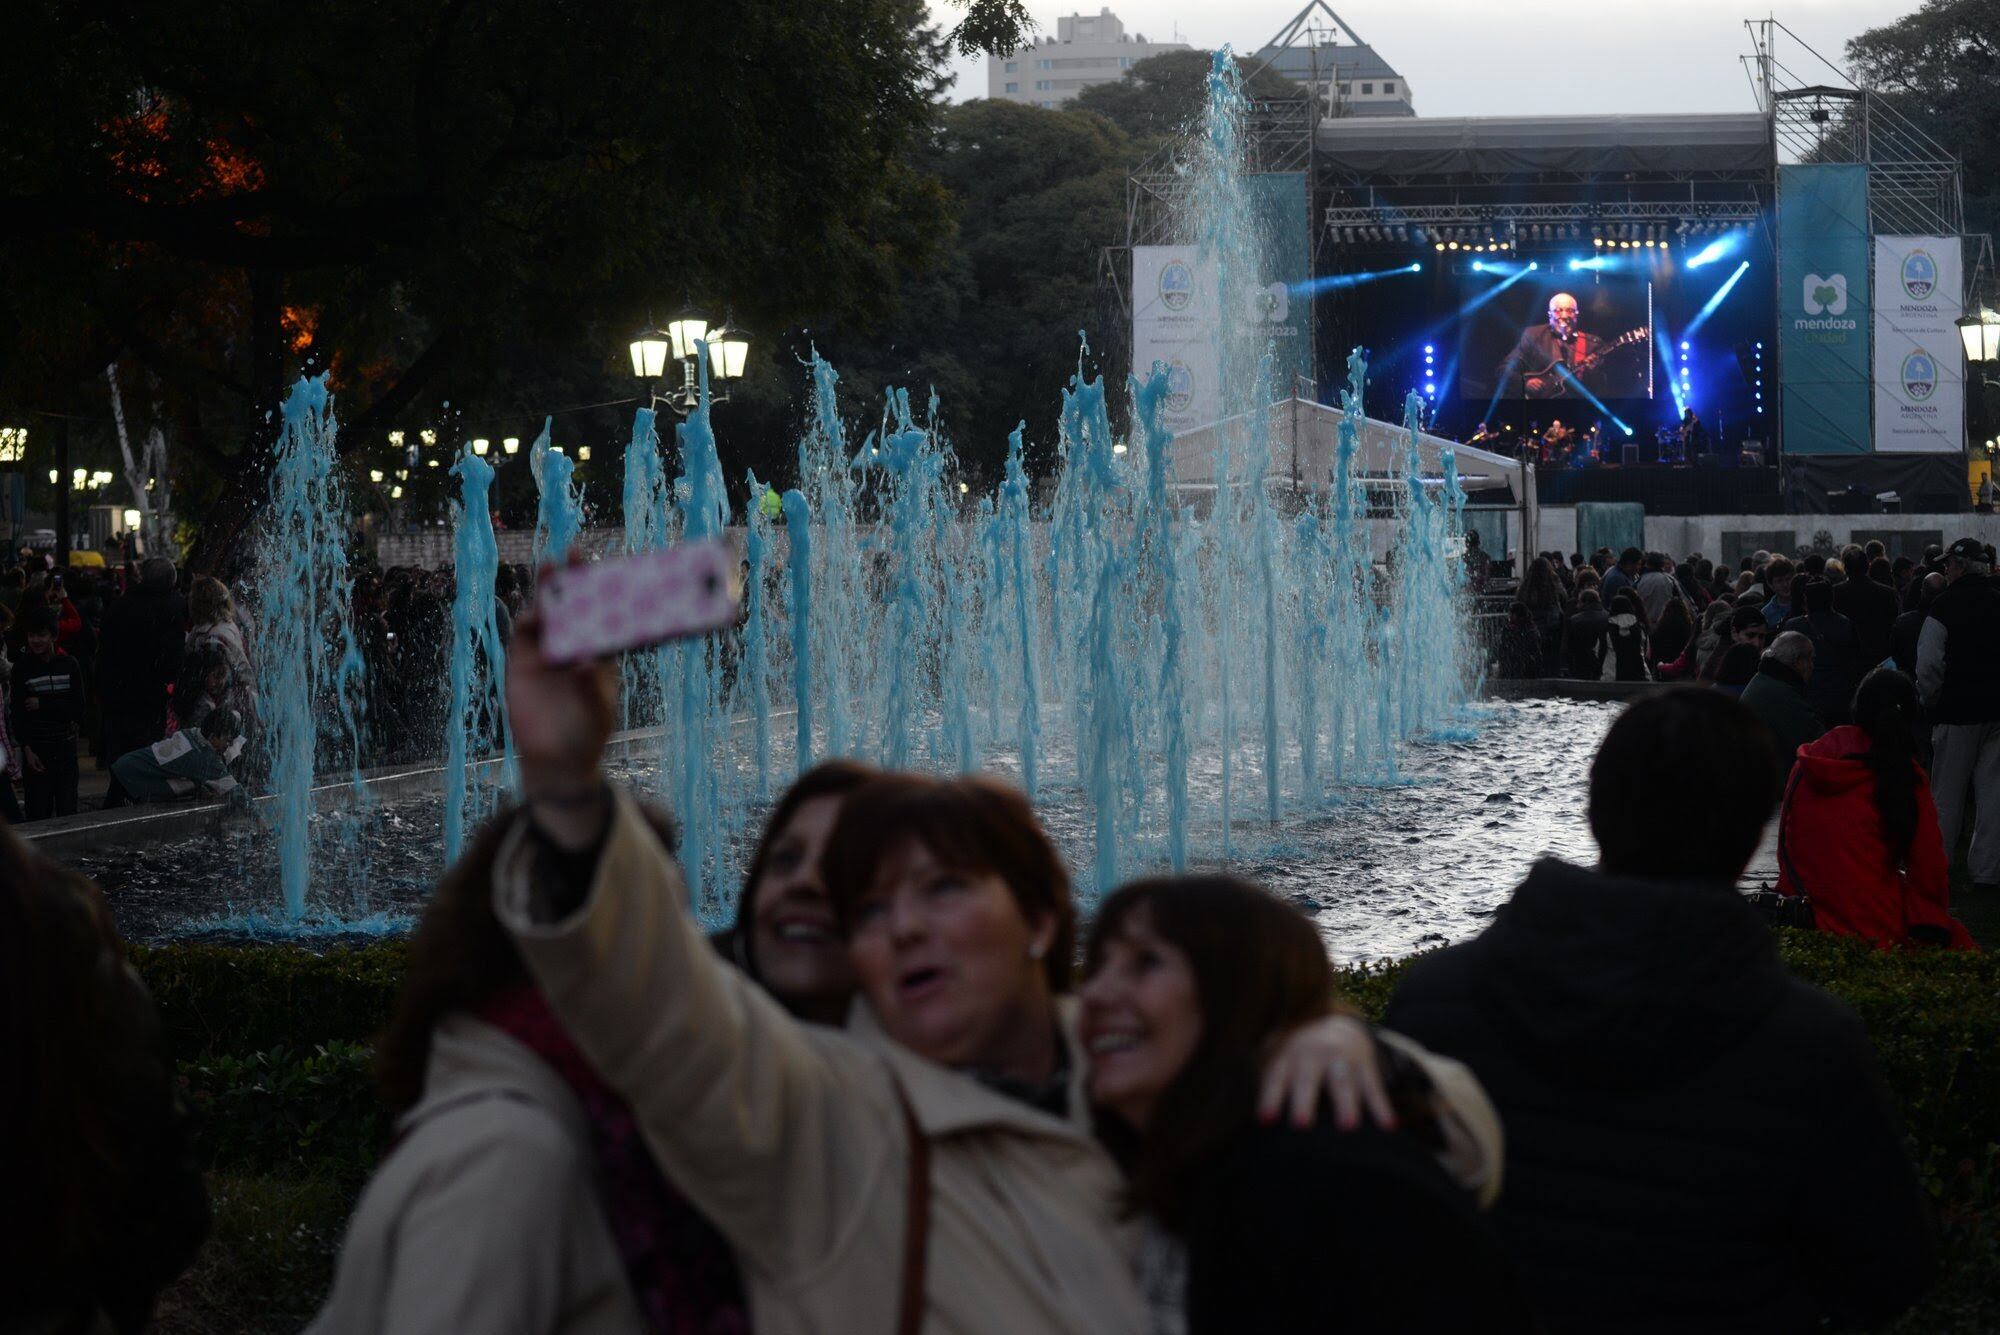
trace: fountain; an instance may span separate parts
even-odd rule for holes
[[[1054,492],[1039,506],[1024,466],[1023,427],[1010,433],[1003,475],[991,495],[972,496],[933,395],[919,412],[904,389],[888,393],[879,425],[855,448],[836,405],[837,372],[814,352],[805,367],[809,406],[797,445],[797,481],[770,516],[754,503],[735,530],[709,401],[704,350],[696,405],[674,439],[679,474],[670,481],[652,409],[636,411],[623,469],[623,551],[740,532],[748,582],[744,624],[727,634],[627,656],[624,724],[643,733],[621,775],[673,809],[691,901],[705,925],[726,923],[753,819],[789,776],[830,755],[933,770],[989,769],[1027,789],[1093,895],[1149,869],[1310,864],[1368,827],[1371,794],[1407,783],[1409,748],[1470,741],[1461,542],[1464,497],[1448,450],[1441,482],[1421,476],[1421,402],[1405,405],[1408,446],[1394,466],[1394,541],[1378,566],[1357,462],[1367,359],[1350,357],[1338,444],[1327,477],[1278,480],[1267,405],[1274,396],[1269,349],[1244,321],[1223,320],[1224,416],[1197,485],[1165,424],[1166,367],[1137,367],[1115,397],[1090,367],[1086,342],[1062,399]],[[359,731],[342,543],[346,513],[332,458],[333,425],[323,379],[293,391],[259,573],[267,592],[260,617],[286,912],[307,909],[307,786]],[[468,771],[482,752],[505,758],[507,729],[496,689],[505,668],[492,613],[494,538],[486,510],[492,469],[470,453],[458,462],[457,573],[439,854],[454,855],[484,806]],[[1213,262],[1223,311],[1259,287],[1261,247],[1243,200],[1240,85],[1226,52],[1211,71],[1209,116],[1193,162],[1187,229]],[[577,546],[585,516],[569,458],[552,448],[547,425],[530,453],[539,488],[536,558],[561,561]]]

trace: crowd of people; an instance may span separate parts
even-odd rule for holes
[[[1600,550],[1592,559],[1545,554],[1528,566],[1496,649],[1496,675],[1630,682],[1690,681],[1736,697],[1769,728],[1788,767],[1779,842],[1780,893],[1809,900],[1816,925],[1890,944],[1913,942],[1969,947],[1972,940],[1948,912],[1948,858],[1967,835],[1974,894],[2000,896],[2000,587],[1993,584],[1993,548],[1967,537],[1926,551],[1924,561],[1888,560],[1880,542],[1848,547],[1837,556],[1753,554],[1736,571],[1695,554],[1678,563],[1658,552]]]
[[[1734,888],[1778,802],[1785,768],[1757,715],[1721,691],[1669,689],[1624,710],[1591,765],[1588,819],[1602,854],[1596,867],[1540,862],[1482,934],[1413,965],[1377,1028],[1345,1011],[1313,921],[1254,884],[1217,874],[1146,879],[1121,887],[1083,924],[1063,862],[1021,792],[985,776],[931,777],[832,761],[804,774],[768,813],[728,932],[705,938],[688,912],[671,819],[609,784],[602,760],[617,711],[615,670],[544,664],[533,613],[518,621],[507,687],[523,795],[444,874],[413,940],[403,993],[376,1053],[395,1133],[351,1220],[317,1330],[1012,1332],[1813,1330],[1888,1320],[1921,1295],[1935,1262],[1934,1223],[1863,1030],[1849,1009],[1786,974],[1763,921]],[[19,1024],[8,1031],[32,1126],[0,1141],[8,1178],[64,1221],[0,1252],[0,1290],[54,1328],[134,1329],[201,1235],[201,1196],[156,1030],[95,891],[0,830],[0,979],[17,1017],[62,1012],[74,1043]],[[1861,727],[1895,711],[1868,699]]]
[[[257,696],[253,620],[222,581],[181,571],[166,557],[109,568],[55,569],[44,552],[0,569],[0,818],[12,823],[74,814],[89,802],[81,796],[83,768],[89,762],[108,775],[101,805],[106,807],[234,792],[256,761]],[[410,567],[359,570],[351,602],[352,625],[365,668],[366,717],[360,764],[406,763],[442,754],[445,719],[440,683],[452,638],[453,572]],[[504,645],[530,585],[524,567],[502,566],[495,583],[495,621]]]

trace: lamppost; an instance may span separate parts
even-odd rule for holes
[[[1978,385],[1981,392],[1974,400],[1973,427],[1975,432],[1988,426],[1986,410],[1989,390],[2000,385],[2000,381],[1990,379],[1980,368],[2000,360],[2000,314],[1987,307],[1974,312],[1969,312],[1955,322],[1960,334],[1968,365],[1968,380]],[[1994,441],[1988,440],[1985,446],[1990,470],[1996,461]]]
[[[653,407],[666,403],[678,417],[687,417],[699,403],[698,360],[705,346],[709,360],[710,402],[727,402],[731,382],[742,378],[747,362],[749,336],[745,331],[722,324],[712,325],[704,316],[686,310],[663,329],[649,328],[636,335],[628,346],[634,376],[647,383]],[[658,382],[665,378],[670,361],[680,364],[681,384],[662,395]]]
[[[25,460],[28,442],[28,428],[23,427],[0,427],[0,487],[4,487],[4,497],[0,499],[8,517],[8,550],[10,555],[18,537],[18,532],[25,508],[25,477],[19,470]]]

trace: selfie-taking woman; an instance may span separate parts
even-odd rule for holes
[[[656,1161],[735,1248],[757,1330],[886,1332],[930,1325],[962,1331],[1139,1332],[1146,1319],[1130,1269],[1133,1233],[1116,1226],[1118,1170],[1091,1138],[1079,1097],[1064,1118],[988,1086],[960,1067],[1033,1086],[1052,1075],[1059,1025],[1054,993],[1069,965],[1070,913],[1066,881],[1021,888],[983,868],[971,878],[974,929],[889,931],[887,951],[850,944],[862,998],[844,1032],[802,1023],[716,956],[688,916],[680,874],[632,800],[606,786],[599,760],[615,716],[615,678],[602,668],[554,668],[541,662],[539,619],[532,611],[518,628],[507,683],[528,815],[510,826],[494,870],[495,907],[558,1019],[606,1082],[628,1101]],[[884,880],[899,906],[927,896],[907,872]],[[866,790],[850,795],[841,825],[855,819]]]
[[[505,812],[482,832],[441,881],[412,944],[411,976],[381,1047],[381,1077],[399,1136],[350,1223],[332,1294],[314,1330],[698,1331],[708,1335],[748,1329],[748,1313],[736,1261],[728,1243],[659,1172],[627,1104],[597,1077],[549,1011],[492,911],[492,867],[511,824]],[[822,880],[821,855],[843,797],[874,773],[864,766],[832,761],[801,776],[773,808],[744,883],[737,926],[716,944],[793,1015],[831,1022],[844,1012],[854,984]]]
[[[1258,1062],[1273,1040],[1329,1006],[1334,979],[1317,931],[1303,916],[1252,884],[1224,876],[1142,880],[1120,889],[1101,909],[1086,950],[1080,1033],[1090,1055],[1089,1092],[1130,1175],[1128,1205],[1145,1218],[1143,1281],[1157,1333],[1251,1331],[1511,1331],[1531,1328],[1510,1272],[1478,1209],[1498,1192],[1499,1133],[1492,1109],[1468,1071],[1379,1030],[1395,1125],[1357,1127],[1359,1109],[1333,1105],[1309,1128],[1260,1120]]]
[[[615,717],[615,676],[602,668],[544,665],[537,616],[520,624],[507,683],[528,812],[510,828],[494,870],[495,908],[564,1029],[631,1108],[659,1164],[735,1248],[759,1331],[880,1332],[897,1330],[1139,1332],[1148,1322],[1132,1271],[1137,1230],[1119,1219],[1119,1171],[1091,1134],[1063,991],[1071,968],[1072,910],[1063,866],[1019,794],[982,780],[883,779],[848,796],[828,852],[829,886],[860,994],[843,1032],[803,1023],[717,958],[688,919],[683,885],[669,853],[629,799],[606,786],[599,759]],[[898,833],[869,855],[863,839]]]

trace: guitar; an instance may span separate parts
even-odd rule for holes
[[[1532,399],[1551,399],[1565,397],[1571,392],[1571,378],[1593,371],[1604,359],[1621,349],[1648,340],[1652,334],[1648,328],[1637,328],[1602,346],[1589,349],[1570,363],[1554,362],[1538,371],[1528,372],[1523,375],[1523,396]],[[1578,335],[1579,344],[1584,343],[1584,336]]]

